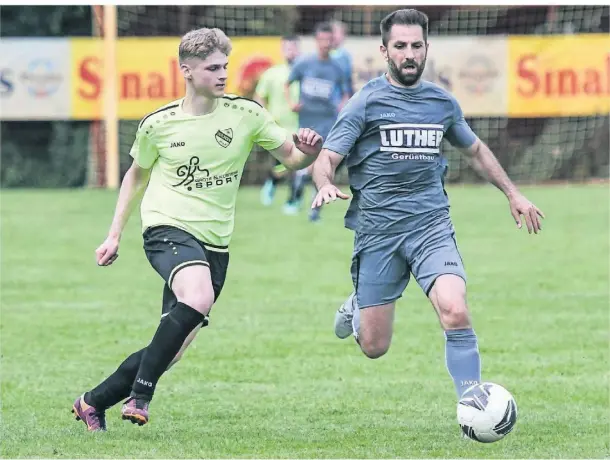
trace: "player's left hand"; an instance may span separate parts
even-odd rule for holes
[[[321,136],[313,130],[308,128],[300,128],[296,134],[293,134],[293,140],[298,149],[307,155],[318,155],[322,148],[323,140]]]
[[[541,229],[541,218],[545,218],[544,213],[540,210],[523,195],[519,193],[509,198],[509,204],[511,213],[519,229],[522,228],[522,215],[524,219],[529,233],[530,235],[533,231],[536,235]]]
[[[313,209],[321,207],[324,204],[328,204],[332,201],[336,201],[337,198],[344,200],[350,199],[349,195],[345,194],[334,185],[332,184],[327,184],[320,188],[313,201],[311,207]]]

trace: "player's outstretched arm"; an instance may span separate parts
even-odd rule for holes
[[[103,266],[107,266],[113,263],[118,256],[118,249],[121,236],[124,228],[133,209],[138,202],[146,188],[150,175],[150,169],[144,169],[137,165],[135,161],[126,173],[124,177],[121,185],[114,215],[108,235],[104,242],[96,249],[96,257],[98,265]]]
[[[519,229],[523,226],[521,216],[523,216],[529,233],[533,232],[537,234],[541,229],[541,217],[544,218],[544,214],[520,192],[510,179],[491,150],[478,137],[472,146],[462,151],[470,158],[473,168],[483,177],[503,192],[509,200],[510,211]]]
[[[327,149],[323,149],[313,166],[312,179],[317,188],[318,192],[312,203],[312,209],[320,207],[324,204],[328,204],[338,198],[343,199],[349,199],[349,195],[344,194],[333,184],[336,170],[339,165],[344,158],[342,155]]]
[[[308,128],[300,128],[296,134],[293,134],[292,139],[287,139],[280,147],[270,150],[271,154],[289,169],[296,171],[307,167],[313,163],[321,150],[323,141],[322,137],[314,131]]]

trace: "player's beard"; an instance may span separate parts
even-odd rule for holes
[[[399,69],[392,59],[388,58],[389,71],[393,79],[405,86],[412,86],[418,82],[422,75],[424,71],[426,62],[426,58],[419,64],[414,60],[409,60],[402,65],[401,69]],[[414,65],[416,68],[416,72],[412,74],[405,75],[400,71],[408,65]]]

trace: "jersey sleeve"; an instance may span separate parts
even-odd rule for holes
[[[150,132],[146,131],[146,127],[142,126],[137,130],[135,140],[130,151],[130,155],[135,161],[137,165],[144,169],[150,169],[157,159],[159,154],[156,144],[150,137]]]
[[[296,81],[300,81],[303,79],[303,75],[304,69],[307,63],[307,59],[299,59],[292,67],[290,71],[288,79],[288,84]]]
[[[452,146],[459,148],[467,148],[473,145],[476,140],[476,136],[466,121],[459,103],[455,100],[453,100],[454,111],[452,123],[445,134],[445,137]]]
[[[268,111],[264,108],[259,111],[259,115],[255,117],[256,121],[255,131],[253,137],[253,142],[257,144],[264,149],[269,151],[280,147],[286,140],[288,136],[288,132],[283,128],[278,125]]]
[[[323,148],[330,150],[346,157],[354,146],[358,139],[364,131],[365,125],[365,120],[366,98],[362,93],[356,93],[349,101],[340,113],[325,142]]]

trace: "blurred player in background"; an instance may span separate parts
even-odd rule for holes
[[[378,358],[388,351],[392,337],[395,304],[406,288],[411,274],[429,298],[438,316],[446,337],[445,350],[447,368],[453,380],[458,398],[471,385],[480,382],[481,376],[478,342],[472,326],[466,300],[466,277],[462,260],[457,247],[444,181],[448,165],[441,151],[441,140],[445,138],[469,158],[473,167],[506,195],[511,213],[520,229],[522,215],[530,232],[539,233],[541,211],[519,192],[488,147],[474,134],[465,120],[459,104],[451,94],[434,84],[421,80],[427,57],[428,17],[417,10],[396,10],[381,21],[382,42],[381,51],[388,65],[387,74],[370,81],[350,100],[324,144],[324,148],[314,165],[313,179],[319,190],[312,206],[319,207],[338,198],[350,198],[333,185],[334,173],[340,162],[346,158],[353,198],[345,217],[346,227],[355,231],[355,242],[351,268],[354,290],[335,315],[335,334],[342,339],[354,335],[363,353],[370,358]]]
[[[330,56],[333,44],[333,30],[330,23],[320,23],[315,30],[315,39],[317,47],[317,53],[309,56],[302,57],[293,67],[285,87],[285,95],[287,100],[291,101],[292,111],[299,113],[299,127],[304,128],[311,128],[325,139],[336,120],[339,112],[349,98],[344,72],[340,65]],[[305,185],[311,171],[306,169],[297,172],[291,185],[291,196],[284,208],[286,214],[295,214],[299,211]],[[290,88],[293,82],[299,82],[300,97],[298,101],[292,98],[290,94]],[[310,215],[310,219],[316,221],[319,217],[318,211],[314,210]],[[340,100],[334,95],[340,93]]]
[[[117,259],[120,238],[129,216],[142,194],[141,212],[144,247],[149,262],[165,281],[161,321],[149,345],[129,356],[114,373],[99,385],[76,399],[72,408],[78,420],[83,420],[90,431],[106,430],[105,410],[128,397],[121,409],[123,418],[142,425],[149,421],[149,405],[160,376],[180,358],[201,327],[208,325],[210,311],[222,290],[229,262],[229,246],[234,226],[235,202],[243,169],[253,144],[259,144],[290,169],[300,169],[311,164],[321,147],[321,138],[313,131],[304,128],[294,135],[279,126],[267,111],[254,101],[225,94],[228,59],[232,43],[221,30],[204,28],[186,33],[179,46],[180,68],[186,82],[186,97],[162,107],[144,118],[140,123],[131,152],[133,163],[123,179],[113,220],[107,238],[96,251],[97,265],[108,266]]]
[[[333,49],[330,56],[339,64],[343,71],[345,80],[346,90],[349,98],[354,94],[353,81],[353,63],[352,56],[343,45],[346,37],[347,25],[340,21],[332,21],[331,24],[333,36]],[[341,95],[338,93],[338,99],[341,100]]]
[[[285,95],[285,85],[293,65],[300,54],[298,36],[284,36],[281,41],[281,49],[285,62],[271,67],[262,74],[256,88],[255,100],[267,109],[280,126],[291,132],[296,132],[298,128],[298,114],[294,112]],[[272,204],[278,183],[283,179],[287,172],[286,167],[276,158],[274,166],[270,171],[269,176],[262,189],[260,198],[263,205],[268,206]],[[299,84],[295,82],[290,87],[290,100],[299,100]]]

